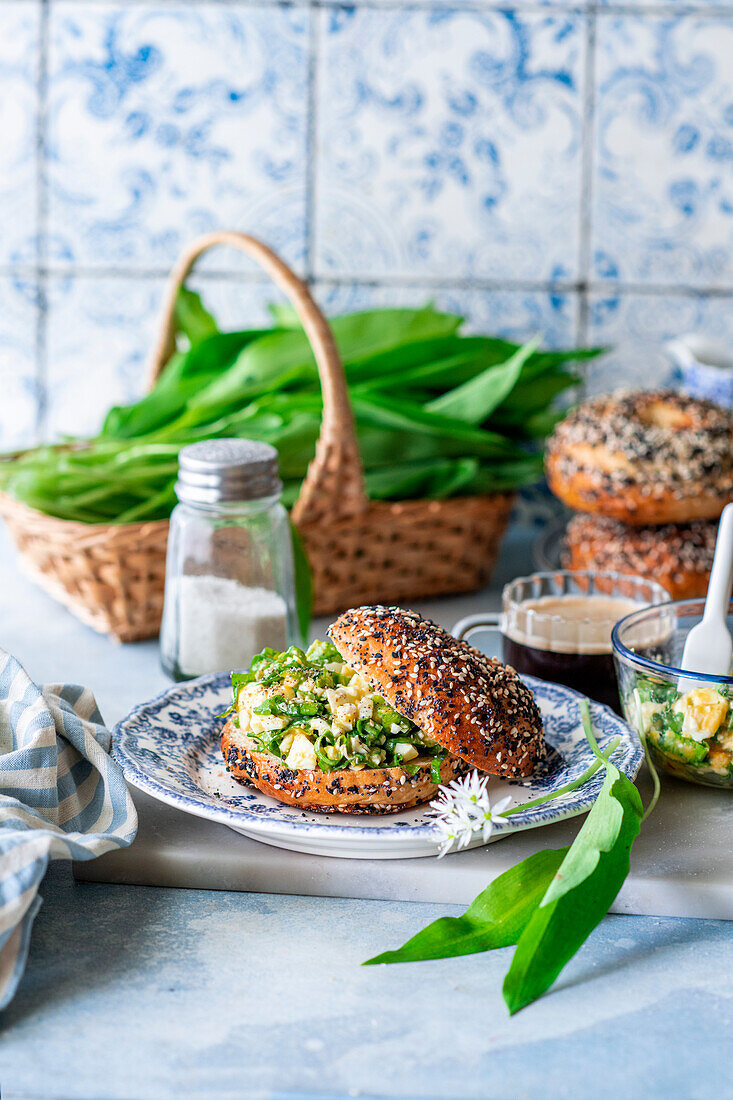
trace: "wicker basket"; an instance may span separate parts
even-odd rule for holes
[[[340,358],[331,330],[305,284],[269,249],[253,237],[233,232],[217,232],[197,239],[179,260],[170,277],[164,301],[160,333],[150,361],[148,383],[151,388],[175,349],[174,307],[178,291],[202,254],[215,245],[233,245],[257,260],[293,303],[314,351],[323,391],[323,416],[319,441],[292,516],[304,541],[313,572],[316,613],[325,614],[363,603],[406,601],[477,589],[488,580],[511,507],[513,494],[497,494],[440,501],[370,502],[366,497],[352,411]],[[22,567],[35,581],[90,626],[123,642],[156,636],[159,628],[163,598],[168,521],[115,525],[88,525],[47,516],[0,492],[0,510],[19,550]]]

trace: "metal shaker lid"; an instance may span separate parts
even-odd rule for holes
[[[179,454],[179,474],[175,489],[177,497],[182,503],[207,504],[255,500],[281,494],[282,486],[278,473],[278,456],[275,448],[263,442],[241,439],[224,438],[198,442],[184,447]]]

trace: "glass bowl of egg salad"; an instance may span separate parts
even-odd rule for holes
[[[687,633],[702,619],[705,600],[695,599],[666,603],[634,612],[616,624],[612,634],[614,656],[623,711],[627,721],[646,740],[650,754],[657,766],[681,779],[708,786],[733,788],[733,677],[685,673],[679,668]],[[733,605],[731,601],[728,616],[728,626],[733,634]],[[682,676],[687,690],[679,690]]]

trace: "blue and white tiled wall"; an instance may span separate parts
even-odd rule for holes
[[[138,396],[166,272],[185,243],[197,233],[222,226],[247,229],[268,239],[311,283],[328,310],[433,300],[466,313],[474,329],[525,336],[540,332],[551,343],[597,342],[616,345],[613,354],[589,367],[589,389],[662,380],[668,368],[661,345],[671,335],[699,329],[733,340],[733,0],[608,0],[603,1],[367,0],[347,6],[330,0],[156,0],[0,0],[0,447],[96,428],[107,405]],[[251,265],[222,250],[208,260],[197,282],[224,321],[239,325],[259,320],[273,293]]]

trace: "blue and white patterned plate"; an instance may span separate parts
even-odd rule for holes
[[[369,817],[337,814],[315,814],[287,806],[235,781],[227,772],[219,746],[222,712],[228,708],[231,698],[230,678],[225,674],[216,674],[173,686],[153,700],[139,706],[114,728],[113,753],[131,784],[163,802],[199,817],[222,823],[254,839],[283,848],[315,854],[355,858],[401,858],[435,855],[440,842],[427,805],[393,815]],[[510,794],[515,805],[561,787],[579,777],[594,760],[580,726],[576,691],[526,676],[543,715],[547,740],[552,748],[546,773],[524,784],[493,780],[489,789],[493,801]],[[492,840],[516,831],[554,822],[582,813],[590,807],[600,788],[603,779],[600,771],[584,787],[511,817],[511,824],[496,827]],[[618,736],[621,740],[612,760],[630,779],[636,776],[642,757],[641,745],[629,727],[608,708],[591,702],[591,716],[601,748]]]

